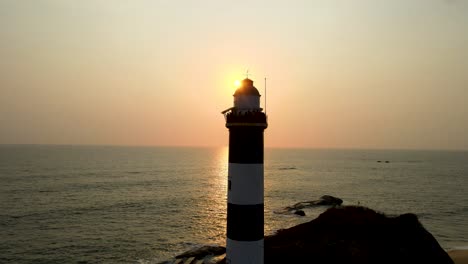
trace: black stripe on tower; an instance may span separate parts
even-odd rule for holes
[[[229,137],[229,163],[254,164],[263,164],[264,156],[264,141],[263,136],[264,127],[244,126],[235,126],[228,129],[230,130]]]
[[[241,241],[256,241],[260,240],[264,238],[264,204],[248,205],[239,205],[228,203],[227,212],[227,237],[232,240]]]

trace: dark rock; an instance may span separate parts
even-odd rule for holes
[[[294,211],[294,214],[301,216],[305,216],[306,215],[304,211],[302,210],[298,210]]]
[[[295,170],[298,168],[294,167],[282,167],[278,168],[278,170]]]
[[[452,260],[435,239],[420,223],[416,215],[412,214],[405,214],[394,217],[389,217],[368,208],[356,206],[346,206],[335,208],[330,208],[314,220],[288,229],[281,229],[274,235],[265,237],[265,263],[355,263],[366,264],[375,263],[388,264],[401,263],[405,264],[424,263],[453,264]],[[176,257],[181,258],[195,257],[201,259],[209,255],[215,255],[217,260],[213,259],[209,263],[226,264],[224,256],[225,248],[216,246],[205,246],[187,252]]]
[[[388,217],[365,207],[350,206],[330,208],[317,218],[309,222],[287,229],[278,231],[276,235],[265,237],[265,263],[380,263],[384,264],[405,263],[453,263],[449,256],[440,246],[433,236],[423,227],[414,214],[405,214],[395,217]]]
[[[320,206],[338,206],[342,204],[344,200],[329,195],[325,195],[320,198],[321,199],[310,201],[300,202],[295,204],[291,206],[286,207],[281,210],[274,212],[277,213],[282,214],[286,214],[300,210],[304,208]]]
[[[343,200],[339,198],[334,197],[329,195],[323,195],[316,203],[316,205],[323,205],[334,206],[338,206],[342,204],[343,202]]]
[[[196,248],[183,253],[175,257],[176,258],[184,258],[195,257],[196,259],[203,258],[206,256],[211,255],[221,255],[225,253],[226,252],[226,248],[221,246],[201,246],[203,247]]]

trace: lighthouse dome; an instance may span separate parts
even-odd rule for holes
[[[260,104],[260,94],[257,89],[253,85],[253,81],[247,78],[242,81],[240,87],[235,91],[234,96],[234,107],[238,111],[242,112],[255,111],[261,111]]]
[[[247,78],[243,80],[242,81],[240,87],[235,91],[234,96],[241,95],[241,94],[245,95],[249,95],[260,96],[260,94],[257,89],[253,86],[253,81]]]

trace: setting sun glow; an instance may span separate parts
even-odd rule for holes
[[[322,1],[250,1],[248,7],[236,1],[128,1],[124,0],[104,1],[10,1],[0,0],[0,144],[13,144],[171,146],[226,146],[228,139],[224,120],[218,112],[233,106],[233,94],[243,87],[243,80],[248,77],[261,95],[261,103],[267,97],[270,126],[265,132],[265,146],[270,148],[447,149],[468,150],[468,88],[468,30],[468,0]],[[265,91],[265,76],[268,77],[268,97]]]

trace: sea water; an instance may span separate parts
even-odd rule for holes
[[[227,148],[188,148],[9,145],[2,145],[0,151],[0,263],[157,263],[198,245],[214,244],[224,245],[226,221],[226,190],[228,155]],[[387,214],[414,213],[445,249],[468,246],[468,152],[454,151],[353,150],[265,149],[265,234],[271,234],[278,230],[311,220],[324,211],[324,207],[306,209],[306,217],[274,213],[297,202],[315,200],[326,194],[342,198],[345,205],[363,205]]]

